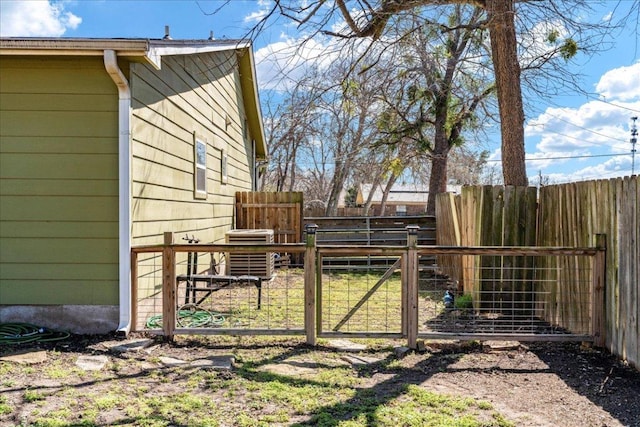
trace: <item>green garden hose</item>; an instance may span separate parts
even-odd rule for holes
[[[61,332],[55,331],[42,327],[27,323],[0,323],[0,345],[5,345],[32,342],[45,342],[62,340],[67,338],[71,335],[66,332]]]
[[[224,316],[209,311],[194,304],[187,304],[179,308],[177,315],[177,322],[180,327],[196,327],[221,326],[225,321]],[[154,315],[149,318],[146,323],[146,328],[153,329],[162,328],[162,315]]]

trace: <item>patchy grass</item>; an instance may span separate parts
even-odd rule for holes
[[[384,340],[373,340],[364,355],[378,361],[364,365],[351,365],[342,355],[324,347],[310,348],[300,341],[282,338],[189,337],[176,339],[177,343],[160,345],[157,352],[138,353],[130,359],[117,358],[118,369],[105,368],[100,376],[80,371],[68,353],[48,352],[49,373],[44,384],[39,379],[41,370],[0,362],[0,371],[11,374],[17,387],[0,397],[0,424],[22,426],[91,426],[114,425],[162,427],[177,425],[200,427],[211,426],[299,426],[308,425],[331,426],[426,426],[430,425],[481,426],[507,426],[512,425],[486,401],[436,394],[412,383],[423,374],[424,368],[416,366],[417,360],[395,360],[390,349],[394,344]],[[168,368],[159,363],[159,354],[191,360],[221,352],[235,355],[235,368],[230,371],[208,370],[187,365]],[[67,375],[51,374],[66,371]]]
[[[514,425],[503,418],[497,419],[492,415],[488,415],[484,412],[492,410],[470,398],[457,398],[446,395],[431,392],[414,385],[409,385],[396,397],[382,404],[375,398],[364,399],[357,404],[345,403],[340,404],[329,410],[314,415],[309,424],[320,426],[336,426],[365,427],[370,425],[394,427],[398,426],[433,427],[461,426],[468,427],[498,426],[509,427]]]
[[[181,326],[216,328],[289,330],[294,329],[304,330],[304,270],[297,268],[278,269],[277,274],[271,280],[263,282],[261,310],[257,308],[258,294],[256,287],[250,284],[235,284],[212,293],[201,301],[194,308],[192,304],[181,305],[185,302],[183,290],[179,291],[178,301],[179,306],[177,323]],[[401,329],[401,283],[399,271],[394,272],[383,284],[378,283],[385,272],[385,268],[365,269],[361,266],[352,266],[352,269],[327,267],[323,269],[320,296],[322,300],[323,310],[321,314],[323,330],[332,330],[349,314],[350,318],[340,326],[340,331],[376,332],[399,333]],[[155,311],[148,311],[146,320],[154,319],[146,324],[159,328],[161,324],[161,315]],[[156,296],[138,304],[142,307],[150,306],[161,307],[160,299],[161,295]],[[356,303],[365,297],[375,287],[375,292],[370,293],[357,311],[350,312]],[[206,297],[206,293],[200,292],[197,298]],[[154,304],[153,298],[158,299]]]

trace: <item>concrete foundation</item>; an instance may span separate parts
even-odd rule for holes
[[[53,330],[68,332],[76,334],[101,334],[112,333],[118,328],[119,316],[119,306],[77,305],[53,305],[49,306],[39,305],[18,305],[4,306],[0,305],[0,323],[8,323],[21,322],[43,327]]]

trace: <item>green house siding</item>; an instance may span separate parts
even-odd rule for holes
[[[131,64],[132,114],[132,150],[133,156],[132,179],[132,232],[134,245],[162,243],[164,231],[173,231],[179,235],[194,234],[204,242],[224,241],[225,232],[234,227],[235,191],[246,191],[252,188],[249,145],[243,136],[244,112],[236,51],[226,51],[204,54],[163,57],[161,71],[144,64]],[[207,145],[207,198],[199,198],[194,195],[194,135]],[[221,181],[221,168],[223,153],[227,156],[228,183]]]
[[[115,85],[106,72],[101,58],[29,58],[1,57],[0,65],[0,305],[44,304],[117,305],[118,301],[118,100]]]

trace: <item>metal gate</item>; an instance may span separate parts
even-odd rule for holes
[[[317,333],[319,337],[404,337],[412,347],[418,338],[431,339],[549,341],[596,341],[600,346],[603,342],[604,250],[595,248],[483,247],[430,247],[410,246],[401,250],[382,247],[322,247],[318,249],[318,282]],[[420,262],[420,258],[441,258],[456,256],[463,265],[462,279],[458,278],[445,266]]]

